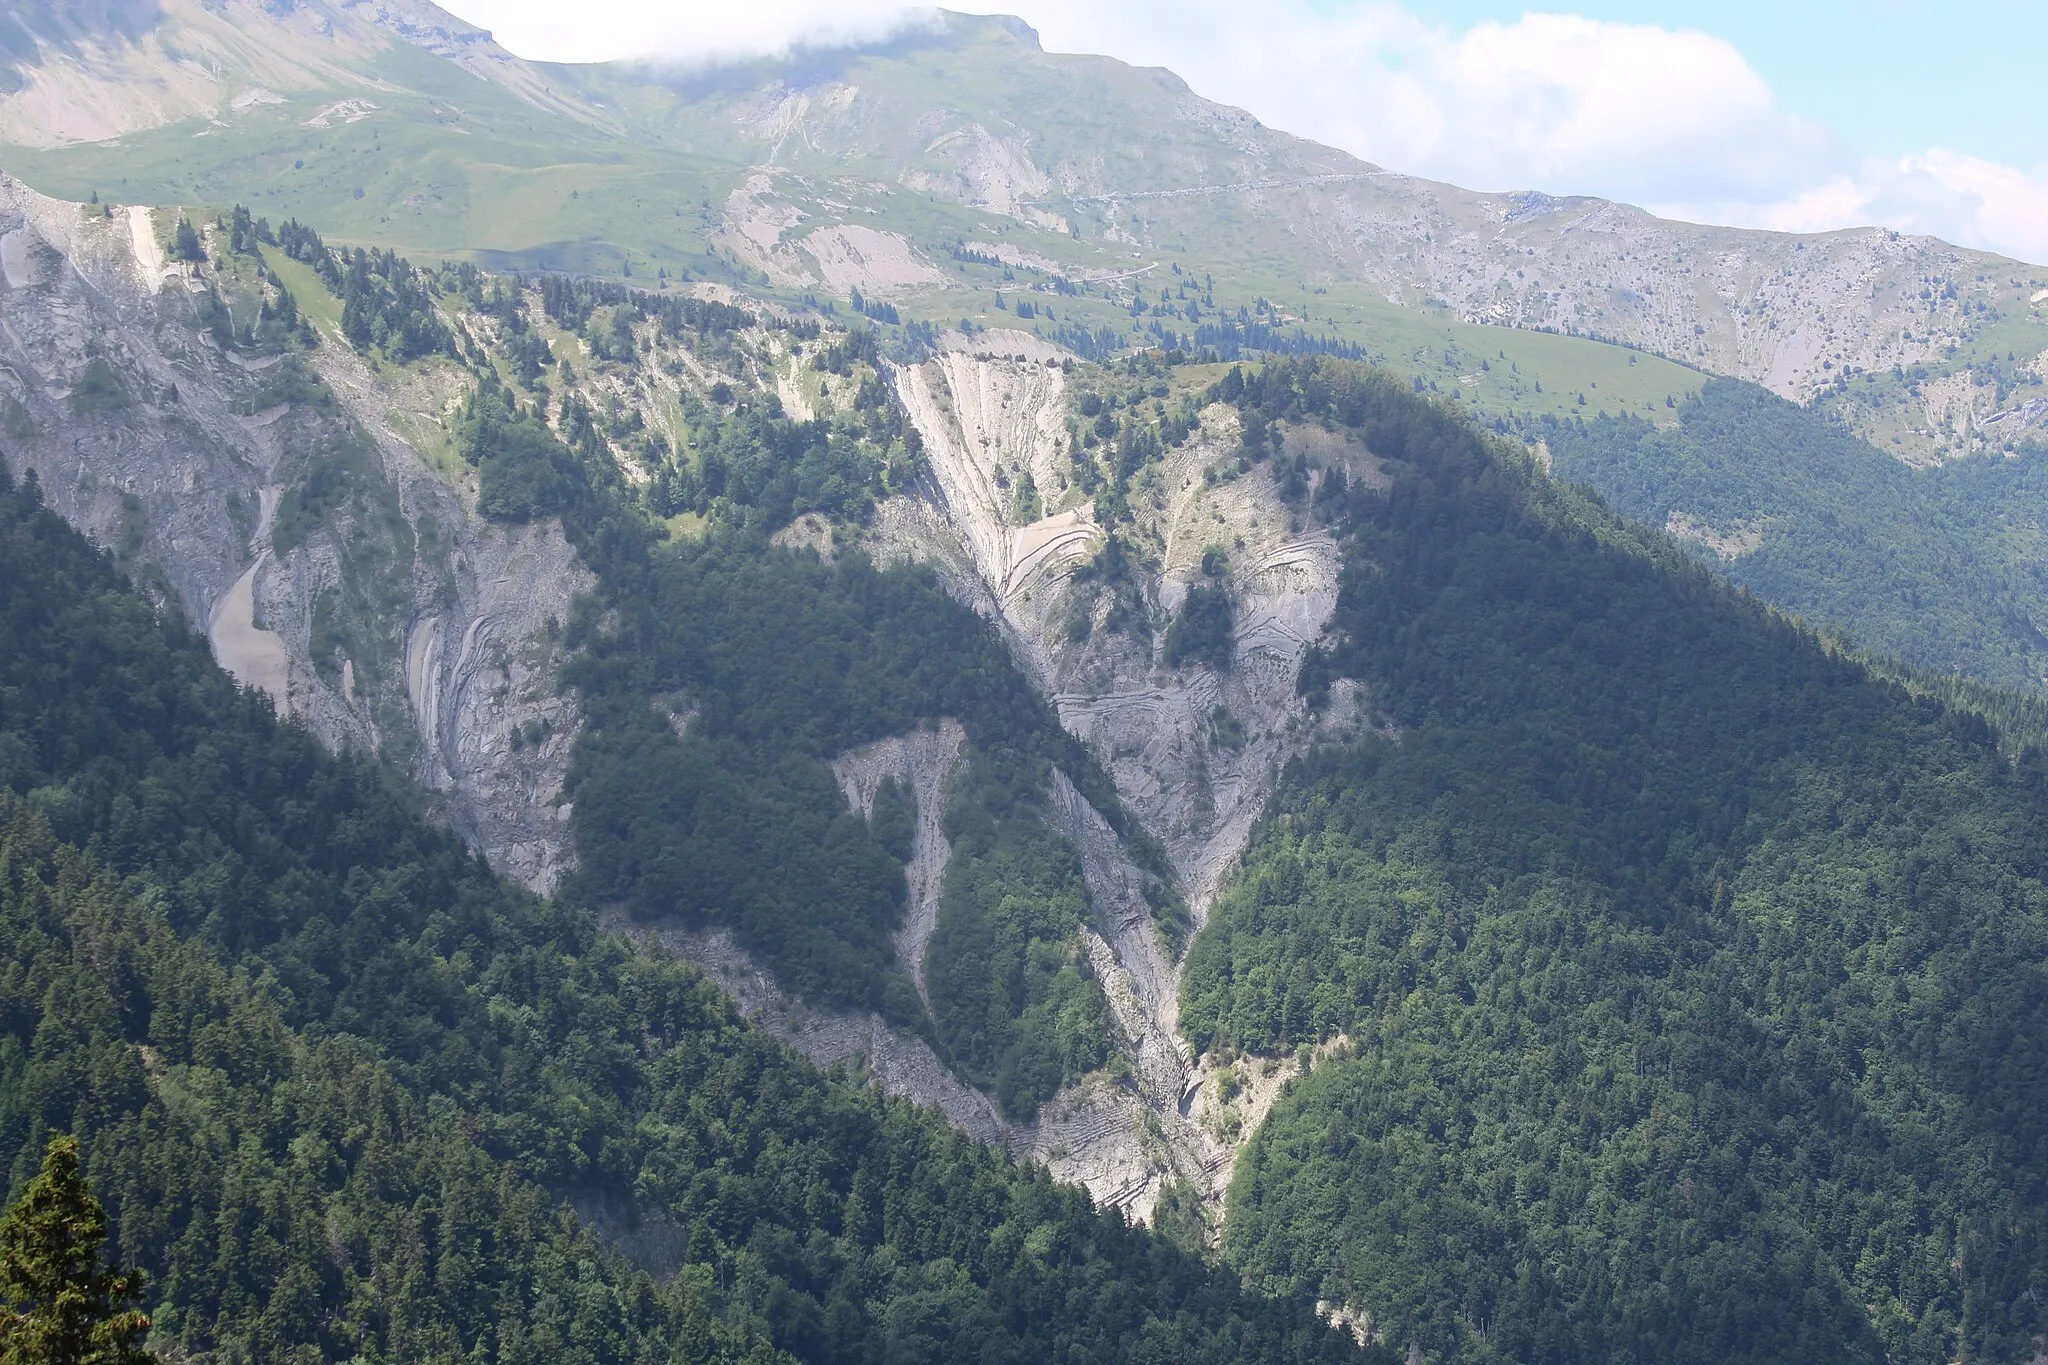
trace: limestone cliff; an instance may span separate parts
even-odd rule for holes
[[[113,550],[159,599],[207,628],[221,663],[333,746],[375,746],[401,760],[444,801],[448,818],[500,868],[543,890],[553,885],[569,855],[564,812],[554,805],[577,717],[551,680],[559,652],[548,631],[587,579],[555,526],[501,527],[480,520],[389,426],[390,388],[343,347],[323,346],[302,357],[244,353],[206,326],[213,287],[190,266],[166,263],[162,240],[174,220],[136,208],[115,215],[47,199],[0,178],[0,392],[6,461],[17,478],[34,469],[50,505]],[[325,519],[279,531],[279,508],[305,507],[314,470],[335,493]]]
[[[452,359],[379,366],[340,342],[267,350],[242,341],[218,230],[199,224],[210,264],[167,260],[174,214],[60,203],[0,180],[0,408],[10,469],[35,472],[50,504],[110,547],[164,604],[205,625],[220,662],[332,745],[374,747],[413,770],[456,827],[500,869],[547,891],[573,858],[560,786],[579,717],[555,681],[571,599],[591,582],[556,524],[502,525],[477,516],[469,471],[449,456],[448,429],[474,378]],[[956,595],[996,621],[1018,662],[1096,755],[1164,860],[1131,849],[1062,772],[1043,795],[1049,822],[1080,854],[1093,916],[1078,943],[1107,999],[1123,1064],[1068,1090],[1020,1125],[955,1076],[925,1040],[869,1016],[832,1015],[794,1001],[725,934],[617,922],[698,961],[752,1016],[824,1065],[848,1065],[1143,1217],[1171,1180],[1218,1193],[1253,1102],[1292,1073],[1276,1069],[1222,1122],[1205,1084],[1218,1066],[1193,1055],[1178,1031],[1179,941],[1162,933],[1162,907],[1184,906],[1184,930],[1197,930],[1284,764],[1319,740],[1351,734],[1364,717],[1360,699],[1342,691],[1318,717],[1295,695],[1300,663],[1335,608],[1337,546],[1279,492],[1270,465],[1241,461],[1235,412],[1213,406],[1133,484],[1125,576],[1112,586],[1090,571],[1109,539],[1076,475],[1069,356],[1023,333],[988,333],[887,373],[924,453],[922,471],[857,532],[878,557],[933,563]],[[729,374],[802,416],[854,398],[832,374],[801,363],[793,332],[759,326],[707,361],[642,338],[646,360],[562,379],[618,426],[657,432]],[[949,853],[940,817],[966,751],[962,727],[949,721],[838,756],[834,766],[849,806],[866,814],[883,779],[900,782],[918,810],[898,955],[918,988]],[[1197,582],[1228,592],[1236,621],[1226,658],[1168,667],[1165,626]],[[1356,481],[1380,478],[1372,454],[1316,432],[1290,432],[1287,449]],[[834,554],[831,529],[806,519],[783,537]],[[486,319],[450,316],[471,345],[491,342]],[[651,477],[624,445],[615,451],[629,483]]]

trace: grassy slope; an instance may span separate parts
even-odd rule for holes
[[[44,192],[80,200],[95,192],[119,202],[246,204],[275,221],[298,216],[341,242],[391,247],[419,259],[463,258],[500,268],[551,268],[649,282],[657,270],[726,282],[746,276],[710,251],[720,210],[748,160],[766,156],[769,147],[734,137],[730,91],[686,87],[671,93],[613,69],[547,70],[628,113],[635,134],[622,138],[524,103],[504,89],[404,43],[378,55],[376,112],[356,122],[315,129],[306,120],[354,89],[324,89],[232,113],[222,124],[187,122],[97,145],[8,152],[8,170]],[[1117,184],[1142,189],[1240,180],[1275,168],[1216,161],[1216,140],[1183,132],[1169,114],[1175,96],[1144,73],[1104,60],[1019,61],[1015,43],[987,39],[862,57],[844,75],[885,91],[902,120],[883,119],[857,152],[792,149],[782,159],[806,177],[833,177],[826,197],[855,201],[949,267],[942,244],[960,238],[1011,241],[1078,274],[1133,268],[1132,250],[1102,236],[1107,220],[1090,219],[1077,239],[890,186],[907,167],[948,168],[898,131],[915,123],[912,111],[960,103],[963,91],[997,91],[983,113],[992,124],[1030,123],[1052,155],[1107,158],[1106,172]],[[1293,325],[1363,346],[1379,362],[1493,415],[1542,415],[1606,409],[1655,416],[1698,388],[1701,376],[1679,364],[1582,339],[1473,326],[1428,309],[1399,308],[1360,284],[1311,277],[1298,241],[1272,231],[1257,203],[1227,196],[1203,200],[1195,232],[1184,217],[1143,256],[1163,263],[1145,279],[1153,296],[1175,262],[1191,277],[1217,276],[1216,305],[1229,311],[1270,298]],[[905,299],[903,314],[944,324],[1015,325],[994,300],[1032,282],[969,264],[946,285]],[[1144,341],[1120,299],[1051,297],[1061,325],[1114,328]],[[1159,155],[1117,155],[1100,106],[1178,134]],[[1270,139],[1289,153],[1280,175],[1346,170],[1350,158],[1288,139]]]

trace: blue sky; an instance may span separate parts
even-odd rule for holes
[[[999,6],[1036,26],[1050,50],[1099,53],[1176,70],[1202,95],[1246,108],[1269,124],[1333,145],[1386,167],[1482,190],[1526,189],[1610,197],[1687,220],[1802,231],[1879,224],[2048,263],[2048,113],[2038,92],[2048,85],[2048,0],[2029,6],[1985,0],[1589,0],[1534,6],[1487,0],[1006,0]],[[650,55],[697,63],[772,53],[798,43],[861,41],[935,19],[935,11],[892,0],[578,0],[453,0],[449,6],[525,57],[569,62]]]
[[[2048,5],[1955,0],[1935,5],[1922,0],[1797,0],[1791,4],[1748,0],[1577,3],[1547,6],[1444,0],[1409,6],[1418,15],[1461,27],[1486,19],[1512,21],[1531,8],[1548,8],[1601,20],[1697,29],[1731,41],[1777,92],[1788,111],[1820,122],[1859,155],[1896,157],[1939,144],[2009,164],[2032,166],[2048,161]]]

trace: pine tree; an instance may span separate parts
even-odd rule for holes
[[[174,256],[178,259],[188,261],[204,261],[205,252],[196,232],[188,218],[181,216],[174,233],[172,246]]]
[[[0,1221],[0,1365],[155,1365],[156,1357],[141,1345],[150,1327],[149,1317],[132,1307],[145,1288],[142,1272],[109,1268],[100,1256],[109,1223],[104,1209],[80,1176],[77,1142],[68,1136],[51,1140],[40,1173]]]

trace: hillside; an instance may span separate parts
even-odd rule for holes
[[[801,1357],[947,1358],[951,1330],[1015,1353],[1199,1358],[1342,1350],[1293,1306],[1319,1300],[1356,1343],[1410,1359],[2022,1359],[2037,1346],[2042,1037],[2039,733],[1886,681],[1566,485],[1407,376],[1328,356],[1236,366],[1153,349],[1094,365],[1021,327],[941,331],[822,313],[761,292],[501,273],[332,246],[309,226],[232,206],[197,214],[55,201],[3,180],[0,411],[8,467],[135,578],[159,617],[22,498],[22,572],[64,573],[182,671],[162,702],[214,708],[144,745],[5,751],[7,780],[53,829],[21,836],[40,868],[83,856],[138,877],[137,960],[206,960],[275,1014],[273,1059],[345,1034],[391,1075],[411,1172],[460,1159],[527,1219],[478,1251],[516,1303],[569,1260],[631,1310],[594,1358],[715,1315],[739,1350],[766,1335]],[[160,1050],[113,1004],[86,1028],[127,1096],[46,1120],[154,1111],[215,1133],[255,1092],[151,1066],[234,1066]],[[71,588],[20,594],[33,734],[122,734],[124,676],[35,622]],[[192,1331],[245,1324],[291,1263],[282,1251],[227,1287],[191,1279]],[[271,1170],[324,1155],[272,1126],[246,1181],[298,1229],[317,1224]],[[393,1227],[424,1191],[368,1182],[332,1137],[347,1217]],[[295,1245],[327,1306],[414,1251],[375,1241],[332,1280],[316,1234]],[[1639,437],[1700,442],[1729,397],[1715,385],[1663,431],[1611,422],[1617,470]],[[410,810],[416,800],[550,902],[498,882]],[[305,727],[282,729],[208,668],[183,614],[236,677]],[[425,1353],[384,1308],[316,1321]],[[362,758],[325,760],[305,735],[380,755],[421,783],[405,798]],[[240,797],[235,744],[284,755]],[[696,1268],[657,1285],[600,1246]],[[1807,417],[1741,390],[1751,428]],[[477,1342],[495,1299],[431,1339]],[[17,1056],[34,1063],[42,1016],[22,1006]],[[823,1083],[769,1038],[847,1077]],[[726,990],[745,1029],[678,958]],[[1851,444],[1812,459],[1882,460]]]
[[[193,229],[205,261],[167,262],[179,219],[58,204],[8,184],[19,235],[4,389],[13,468],[51,470],[47,498],[207,632],[218,659],[334,747],[372,746],[432,790],[436,808],[503,872],[598,903],[608,921],[703,964],[757,1017],[822,1065],[849,1065],[1142,1216],[1175,1181],[1213,1193],[1232,1147],[1178,1107],[1203,1073],[1175,1031],[1175,947],[1201,915],[1284,761],[1352,720],[1315,725],[1293,691],[1297,668],[1332,606],[1333,547],[1300,525],[1269,466],[1168,498],[1169,486],[1236,455],[1240,433],[1187,407],[1201,385],[1153,367],[1116,374],[950,348],[907,370],[883,359],[870,332],[823,331],[815,318],[556,278],[518,281],[328,249],[310,229],[231,213]],[[1189,587],[1221,575],[1240,597],[1242,669],[1157,669],[1169,621]],[[940,579],[873,573],[873,565],[932,565]]]
[[[2048,796],[2039,747],[2008,757],[1984,721],[1882,681],[1640,533],[1380,377],[1299,365],[1269,368],[1240,400],[1248,416],[1338,423],[1384,454],[1392,487],[1354,496],[1341,514],[1348,560],[1329,650],[1309,666],[1309,687],[1352,679],[1385,711],[1386,732],[1298,767],[1284,783],[1189,960],[1182,1020],[1198,1047],[1259,1058],[1334,1041],[1332,1056],[1284,1095],[1239,1163],[1222,1232],[1225,1256],[1258,1282],[1340,1301],[1386,1339],[1443,1360],[2022,1360],[2039,1348],[2048,1005],[2048,892],[2037,848]]]
[[[1746,379],[1803,402],[1855,376],[1927,371],[1880,407],[1845,407],[1849,421],[1891,454],[1915,462],[2008,445],[2048,417],[2012,400],[2011,380],[2048,350],[2040,269],[1874,229],[1802,237],[1680,225],[1603,201],[1461,190],[1404,176],[1263,127],[1245,113],[1203,101],[1169,73],[1041,52],[1022,24],[956,15],[884,47],[713,72],[674,73],[636,63],[576,69],[518,62],[439,10],[300,4],[278,17],[252,0],[177,0],[140,18],[70,18],[14,40],[21,89],[0,98],[6,169],[51,194],[157,204],[249,202],[266,215],[314,220],[346,240],[506,267],[551,267],[654,282],[711,280],[848,305],[855,290],[903,319],[1023,325],[1090,354],[1132,343],[1215,349],[1349,347],[1491,414],[1631,412],[1659,420],[1709,372]]]
[[[2048,587],[2040,550],[2044,445],[2030,443],[2008,458],[1970,459],[1921,470],[1905,466],[1850,433],[1824,409],[1800,408],[1751,386],[1716,379],[1678,409],[1678,425],[1662,429],[1630,416],[1542,423],[1526,429],[1546,450],[1554,476],[1594,488],[1616,511],[1679,540],[1719,575],[1782,607],[1919,669],[2035,692],[2048,680]]]
[[[0,478],[0,927],[9,968],[0,982],[0,1136],[17,1189],[50,1131],[76,1133],[123,1259],[149,1271],[154,1346],[181,1357],[270,1359],[819,1361],[1346,1360],[1358,1353],[1303,1302],[1268,1301],[1030,1166],[1013,1164],[909,1105],[816,1071],[751,1027],[692,969],[599,932],[593,916],[505,883],[413,810],[414,797],[359,759],[332,757],[212,664],[201,639],[130,591],[105,557],[40,505],[40,489]]]

